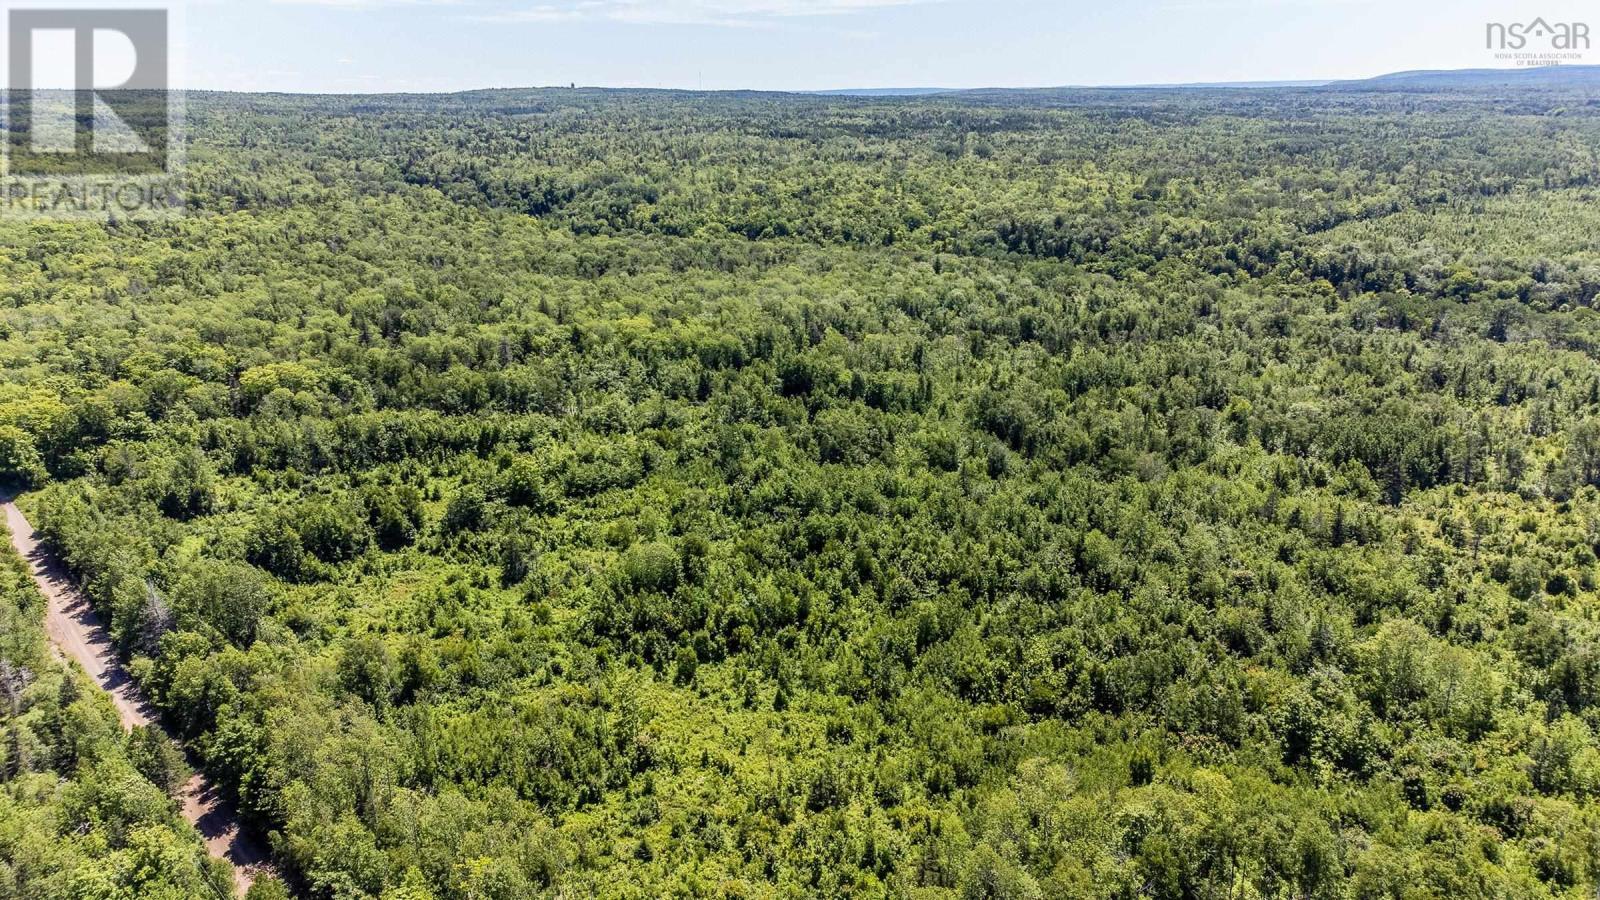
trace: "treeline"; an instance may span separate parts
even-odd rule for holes
[[[170,223],[0,225],[0,468],[36,489],[23,502],[104,615],[139,682],[272,843],[299,891],[313,897],[744,896],[1588,896],[1600,880],[1600,654],[1593,612],[1600,569],[1600,384],[1587,291],[1591,115],[1531,118],[1476,95],[1207,92],[860,101],[550,91],[433,98],[195,98],[195,216]]]
[[[173,797],[190,775],[180,750],[158,731],[141,727],[125,735],[110,701],[77,670],[70,670],[47,653],[43,629],[44,603],[21,561],[8,548],[0,562],[0,787],[0,896],[11,898],[143,897],[162,898],[214,898],[232,894],[232,872],[227,863],[209,858],[197,835],[179,819]]]

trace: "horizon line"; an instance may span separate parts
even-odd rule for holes
[[[1600,69],[1600,64],[1515,67],[1474,67],[1447,69],[1404,69],[1357,77],[1304,79],[1300,78],[1167,82],[1047,84],[1017,86],[985,85],[966,87],[897,86],[794,89],[749,87],[711,88],[609,85],[599,84],[533,84],[489,86],[443,90],[292,90],[272,89],[250,90],[197,87],[173,88],[180,91],[217,94],[311,96],[449,96],[495,91],[526,91],[533,90],[649,92],[710,95],[723,94],[769,94],[803,96],[831,96],[858,99],[886,99],[998,91],[1231,89],[1291,89],[1364,82],[1397,75],[1471,73],[1532,73],[1553,68],[1572,70]]]

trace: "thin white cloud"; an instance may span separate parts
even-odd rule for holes
[[[694,25],[728,27],[760,27],[784,20],[850,15],[873,10],[946,2],[942,0],[544,0],[532,3],[520,3],[515,0],[269,0],[275,3],[361,9],[380,7],[452,7],[469,19],[500,23],[558,23],[594,21],[644,25]]]
[[[1376,5],[1380,0],[1173,0],[1161,5],[1159,9],[1169,11],[1225,12],[1236,11],[1253,11],[1266,12],[1305,9],[1320,9]]]
[[[528,23],[552,23],[578,21],[585,17],[583,12],[574,8],[549,5],[535,6],[476,15],[471,18],[489,21],[511,23],[521,22]]]
[[[522,6],[486,11],[475,18],[501,22],[556,23],[562,22],[601,21],[645,25],[705,25],[727,27],[747,27],[771,24],[779,20],[809,17],[843,16],[879,9],[926,4],[942,0],[558,0],[530,6]]]
[[[268,0],[276,4],[321,6],[352,9],[369,9],[377,7],[415,7],[438,6],[457,6],[462,4],[463,0]],[[200,0],[200,2],[211,2],[211,0]]]

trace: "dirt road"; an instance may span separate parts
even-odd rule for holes
[[[107,629],[74,584],[59,560],[41,546],[33,529],[12,501],[7,500],[2,508],[13,547],[28,562],[35,580],[47,601],[46,631],[57,653],[81,666],[112,698],[125,729],[140,726],[160,727],[155,709],[150,706],[118,660]],[[202,774],[195,774],[183,788],[179,797],[182,816],[200,832],[211,855],[233,862],[236,894],[243,895],[259,872],[270,871],[267,852],[260,842],[242,829],[234,808]]]

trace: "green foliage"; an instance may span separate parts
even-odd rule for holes
[[[130,763],[144,778],[171,796],[176,796],[188,780],[191,774],[181,751],[173,742],[157,729],[138,725],[129,734],[126,753]]]
[[[21,560],[8,550],[0,560],[0,617],[6,622],[4,647],[0,649],[0,735],[0,856],[0,896],[24,898],[135,897],[212,899],[231,890],[232,875],[226,864],[209,860],[198,835],[179,819],[171,794],[188,777],[179,750],[158,733],[142,728],[125,737],[108,697],[79,683],[83,676],[60,665],[44,651],[43,604]]]
[[[0,476],[43,486],[24,502],[111,625],[144,689],[275,843],[294,884],[316,897],[744,896],[1589,897],[1600,883],[1600,383],[1595,201],[1600,118],[1584,98],[1540,92],[1193,91],[992,93],[898,100],[521,90],[438,97],[192,97],[191,217],[163,223],[0,223]],[[169,791],[182,762],[148,735],[111,739],[92,696],[67,697],[42,674],[6,719],[3,793],[19,812],[0,831],[6,878],[58,878],[86,859],[173,860]],[[42,673],[36,608],[0,609],[0,658]]]
[[[256,878],[245,896],[245,900],[290,900],[291,896],[281,881],[269,875]]]
[[[0,483],[28,486],[42,481],[46,476],[42,458],[31,434],[13,425],[0,426]]]

